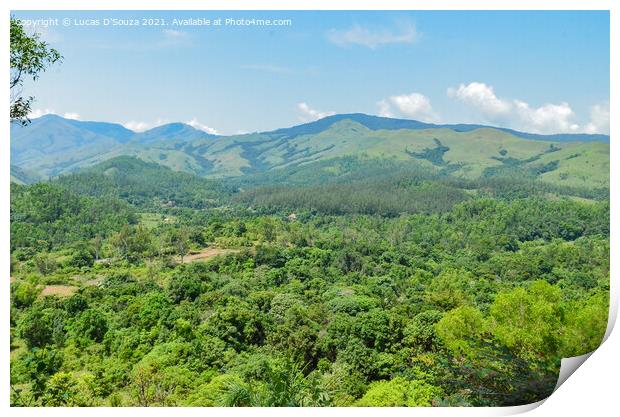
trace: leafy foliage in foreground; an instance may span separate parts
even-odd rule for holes
[[[308,212],[302,196],[295,204],[275,201],[269,215],[241,209],[159,209],[139,222],[131,206],[106,197],[80,197],[56,185],[41,184],[28,187],[13,186],[12,203],[11,373],[12,405],[80,406],[93,405],[174,406],[348,406],[515,405],[539,400],[550,394],[556,382],[560,357],[583,354],[599,346],[607,323],[609,283],[609,204],[605,201],[578,202],[567,198],[520,197],[521,191],[502,197],[489,193],[461,195],[463,188],[449,188],[458,198],[427,209],[383,211],[341,210],[335,215]],[[204,247],[236,250],[201,262],[177,262]],[[356,186],[331,184],[323,188],[344,200]],[[446,189],[446,183],[423,180],[412,187],[428,187],[428,196]],[[297,218],[287,216],[291,209],[299,210]],[[40,237],[48,238],[42,248],[37,243]]]

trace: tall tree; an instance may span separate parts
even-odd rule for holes
[[[51,65],[61,60],[62,57],[56,49],[50,47],[46,42],[40,40],[40,35],[36,33],[31,35],[27,34],[20,20],[15,18],[11,17],[10,22],[10,89],[11,93],[10,102],[10,116],[11,122],[25,125],[30,122],[28,116],[31,110],[31,105],[34,100],[32,96],[23,96],[23,83],[28,77],[35,81],[39,76],[40,72],[44,71]]]
[[[190,243],[189,236],[189,231],[185,228],[179,228],[174,231],[171,237],[171,241],[173,244],[176,252],[180,257],[181,263],[183,263],[185,257],[189,252],[189,247]]]

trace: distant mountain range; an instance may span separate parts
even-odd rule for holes
[[[447,128],[459,132],[467,132],[482,128],[491,128],[506,132],[521,138],[534,140],[555,141],[563,142],[578,141],[586,142],[597,141],[608,143],[610,139],[608,135],[598,134],[556,134],[546,135],[522,132],[511,129],[477,124],[437,124],[427,123],[409,119],[399,119],[375,116],[361,113],[355,113],[353,114],[341,114],[329,116],[314,122],[304,124],[292,127],[275,130],[273,133],[279,133],[286,134],[292,137],[304,134],[313,134],[318,133],[328,128],[333,124],[342,120],[353,120],[372,130],[426,129],[443,128]]]
[[[359,114],[344,114],[331,116],[309,123],[273,131],[230,136],[212,135],[182,123],[172,123],[138,133],[113,123],[77,121],[54,115],[47,115],[34,120],[27,127],[11,126],[11,176],[13,181],[26,183],[77,171],[120,156],[131,156],[176,170],[210,178],[219,178],[269,172],[276,169],[307,165],[318,161],[351,156],[370,159],[384,158],[399,161],[414,161],[433,170],[443,170],[453,175],[471,178],[483,176],[526,172],[542,180],[563,185],[609,187],[609,135],[569,134],[544,135],[525,133],[503,128],[464,124],[437,125],[411,120],[395,119]]]

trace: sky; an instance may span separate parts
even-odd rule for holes
[[[483,123],[537,133],[581,132],[609,133],[610,48],[608,11],[450,11],[382,12],[319,11],[303,12],[267,11],[124,11],[44,12],[31,11],[11,13],[63,55],[63,62],[52,67],[35,82],[25,83],[24,94],[35,96],[32,117],[53,113],[73,119],[117,122],[137,132],[169,122],[184,122],[211,133],[230,134],[270,130],[307,122],[336,113],[363,113],[441,123]],[[276,21],[277,25],[259,24],[264,20]]]

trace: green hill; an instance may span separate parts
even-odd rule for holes
[[[609,175],[609,145],[598,142],[558,142],[523,139],[498,129],[482,128],[461,133],[447,128],[437,128],[417,130],[373,130],[351,120],[341,120],[320,133],[297,136],[293,138],[282,138],[277,135],[259,134],[221,138],[202,147],[194,147],[192,155],[198,154],[213,165],[208,175],[214,177],[235,176],[259,172],[270,172],[275,169],[304,165],[319,161],[348,156],[355,156],[368,159],[393,159],[399,161],[415,161],[429,169],[449,170],[454,176],[470,179],[507,174],[506,167],[524,175],[559,185],[607,187]],[[585,163],[584,155],[589,155],[589,163]],[[577,153],[580,157],[568,158]]]
[[[163,206],[172,207],[178,206],[198,208],[209,207],[218,204],[218,198],[227,194],[225,187],[213,181],[187,173],[177,172],[156,163],[150,163],[128,156],[121,156],[103,162],[95,166],[76,173],[62,175],[52,182],[78,194],[97,197],[108,196],[127,201],[141,208],[158,208]]]
[[[55,116],[36,119],[30,127],[12,129],[11,148],[12,159],[17,167],[50,176],[73,172],[122,156],[129,156],[168,167],[173,170],[215,179],[257,174],[344,157],[367,159],[390,159],[403,162],[412,161],[427,169],[440,170],[458,178],[470,179],[518,176],[564,186],[591,187],[609,187],[609,137],[601,135],[535,135],[498,128],[475,125],[431,125],[409,120],[402,120],[355,114],[333,116],[308,124],[268,132],[229,136],[214,136],[180,123],[174,123],[137,134],[116,125],[71,121]]]

